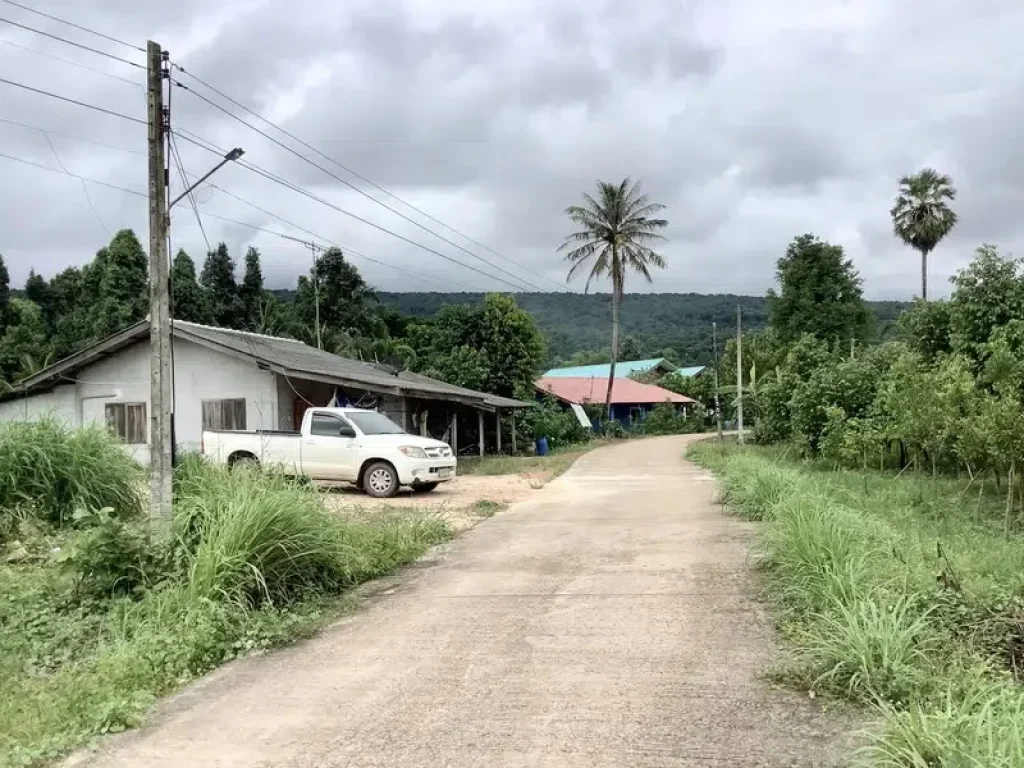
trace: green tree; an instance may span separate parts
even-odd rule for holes
[[[952,351],[951,326],[951,306],[949,302],[941,301],[928,302],[920,299],[900,317],[899,324],[902,337],[911,348],[917,352],[928,362],[933,362],[941,356]]]
[[[260,322],[261,310],[261,303],[265,300],[264,289],[264,283],[260,260],[260,254],[257,248],[251,247],[246,251],[244,276],[239,292],[245,315],[245,328],[252,330],[256,329]]]
[[[611,364],[605,405],[610,419],[615,367],[618,358],[619,322],[619,306],[623,296],[627,272],[635,271],[651,282],[651,267],[664,268],[664,259],[650,247],[665,238],[658,232],[667,226],[668,221],[652,217],[664,209],[663,205],[651,202],[647,195],[642,193],[640,182],[633,183],[627,178],[617,185],[598,181],[596,198],[584,193],[584,205],[568,207],[565,212],[579,230],[569,235],[558,250],[567,250],[566,259],[572,264],[566,279],[571,280],[581,272],[588,271],[585,292],[593,279],[607,276],[612,282],[612,317]]]
[[[179,250],[173,260],[171,272],[172,314],[175,319],[202,324],[211,324],[213,320],[213,312],[207,292],[198,282],[195,265],[190,256],[183,250]]]
[[[87,331],[91,339],[99,339],[115,333],[144,318],[148,310],[148,261],[146,253],[132,230],[126,229],[115,234],[109,245],[98,253],[93,264],[97,293],[90,311]]]
[[[851,261],[845,257],[842,247],[825,242],[810,234],[805,234],[794,239],[787,248],[786,255],[777,262],[776,276],[779,283],[779,292],[769,291],[768,298],[771,323],[785,343],[809,333],[825,342],[834,343],[868,338],[871,331],[871,316],[862,298],[861,281]]]
[[[294,304],[296,319],[301,324],[306,341],[315,342],[318,316],[322,340],[331,335],[343,334],[353,338],[364,336],[386,336],[386,323],[375,311],[376,297],[355,266],[346,260],[341,249],[331,248],[318,257],[309,275],[300,277]],[[332,346],[325,342],[324,347]]]
[[[424,371],[450,383],[473,388],[508,397],[522,396],[531,391],[545,354],[544,339],[530,314],[521,309],[512,297],[489,293],[481,306],[459,305],[445,307],[430,325],[422,325],[410,334],[410,344],[416,351]]]
[[[902,177],[899,182],[899,192],[891,213],[894,234],[906,244],[918,251],[921,256],[921,298],[927,302],[927,258],[941,240],[947,235],[957,222],[957,216],[948,204],[957,196],[951,178],[930,168],[925,168],[916,174]]]
[[[37,361],[46,359],[48,352],[48,345],[40,308],[30,300],[14,298],[10,301],[8,309],[9,322],[0,340],[0,380],[10,384],[35,372],[38,367]]]
[[[226,328],[243,329],[245,313],[235,276],[235,264],[228,251],[226,244],[222,242],[206,257],[200,278],[200,283],[206,290],[214,324]]]
[[[965,268],[960,270],[953,279],[954,291],[949,303],[949,315],[951,346],[953,350],[966,356],[974,362],[976,371],[980,368],[986,345],[997,330],[1015,320],[1024,320],[1024,278],[1021,274],[1021,260],[1001,256],[993,245],[983,245],[977,249],[975,259]]]

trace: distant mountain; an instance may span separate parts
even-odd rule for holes
[[[726,338],[736,332],[736,306],[742,307],[744,329],[761,329],[769,323],[765,297],[724,294],[639,293],[626,295],[621,308],[622,339],[638,357],[659,356],[667,350],[674,354],[667,355],[680,365],[709,363],[712,358],[712,322],[717,323],[720,348]],[[581,351],[606,349],[610,343],[610,294],[520,293],[515,295],[517,303],[532,314],[548,338],[550,361],[564,360]],[[428,319],[448,304],[480,303],[484,293],[383,293],[378,294],[382,304],[406,315]],[[894,321],[910,303],[889,301],[867,302],[876,316],[878,334],[883,337],[890,335]],[[283,299],[289,299],[291,291],[274,291]]]

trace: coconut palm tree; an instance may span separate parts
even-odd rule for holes
[[[947,202],[955,199],[956,193],[951,178],[930,168],[925,168],[916,174],[900,178],[899,194],[891,213],[894,234],[921,254],[922,299],[927,300],[927,259],[929,254],[950,231],[957,222],[957,216]]]
[[[665,260],[651,248],[652,244],[666,239],[657,231],[666,227],[668,221],[650,217],[664,209],[663,205],[651,202],[646,194],[642,194],[640,182],[632,183],[627,176],[619,185],[598,181],[595,197],[584,193],[584,205],[567,207],[565,213],[580,230],[567,236],[559,251],[567,250],[566,259],[572,265],[567,276],[567,282],[587,270],[586,292],[594,279],[606,276],[612,281],[612,324],[611,361],[606,398],[606,409],[610,420],[612,394],[618,350],[619,326],[619,309],[627,273],[631,271],[638,273],[651,282],[650,267],[665,268]]]

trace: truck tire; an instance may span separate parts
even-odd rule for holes
[[[419,492],[430,492],[434,490],[438,487],[439,483],[435,482],[425,483],[413,486],[413,491],[418,493]]]
[[[366,470],[363,477],[363,489],[368,495],[378,498],[387,498],[395,495],[399,488],[399,479],[393,466],[386,462],[381,461],[371,464]]]
[[[259,466],[259,460],[254,454],[244,451],[240,451],[229,456],[227,463],[229,468],[233,468],[237,466],[242,467],[255,468]]]

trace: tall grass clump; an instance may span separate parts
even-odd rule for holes
[[[930,768],[934,767],[965,768],[1015,768],[1024,765],[1024,690],[1017,684],[987,679],[983,669],[972,679],[965,690],[948,690],[938,700],[927,705],[916,704],[904,709],[892,706],[884,706],[883,731],[859,752],[859,765],[875,768]]]
[[[28,509],[43,520],[59,525],[69,520],[76,509],[112,508],[118,516],[129,517],[142,512],[142,468],[127,455],[122,446],[108,430],[99,425],[73,429],[51,417],[35,422],[11,422],[0,427],[0,515],[10,514],[11,510]]]
[[[898,476],[866,471],[838,471],[819,462],[787,460],[784,450],[720,444],[693,447],[689,456],[719,473],[725,500],[738,514],[761,520],[768,586],[781,608],[782,629],[793,645],[792,663],[780,676],[798,685],[869,705],[880,719],[859,757],[861,765],[888,768],[1007,768],[1024,765],[1024,687],[1019,684],[1024,642],[1024,548],[1019,536],[1007,539],[1001,500],[970,479]]]
[[[425,549],[450,537],[449,527],[439,518],[411,517],[402,513],[361,518],[341,518],[326,511],[314,487],[282,475],[249,468],[224,469],[191,458],[180,470],[176,483],[174,533],[183,553],[189,591],[193,599],[216,599],[247,606],[286,602],[310,590],[335,591],[384,574],[422,554]]]

